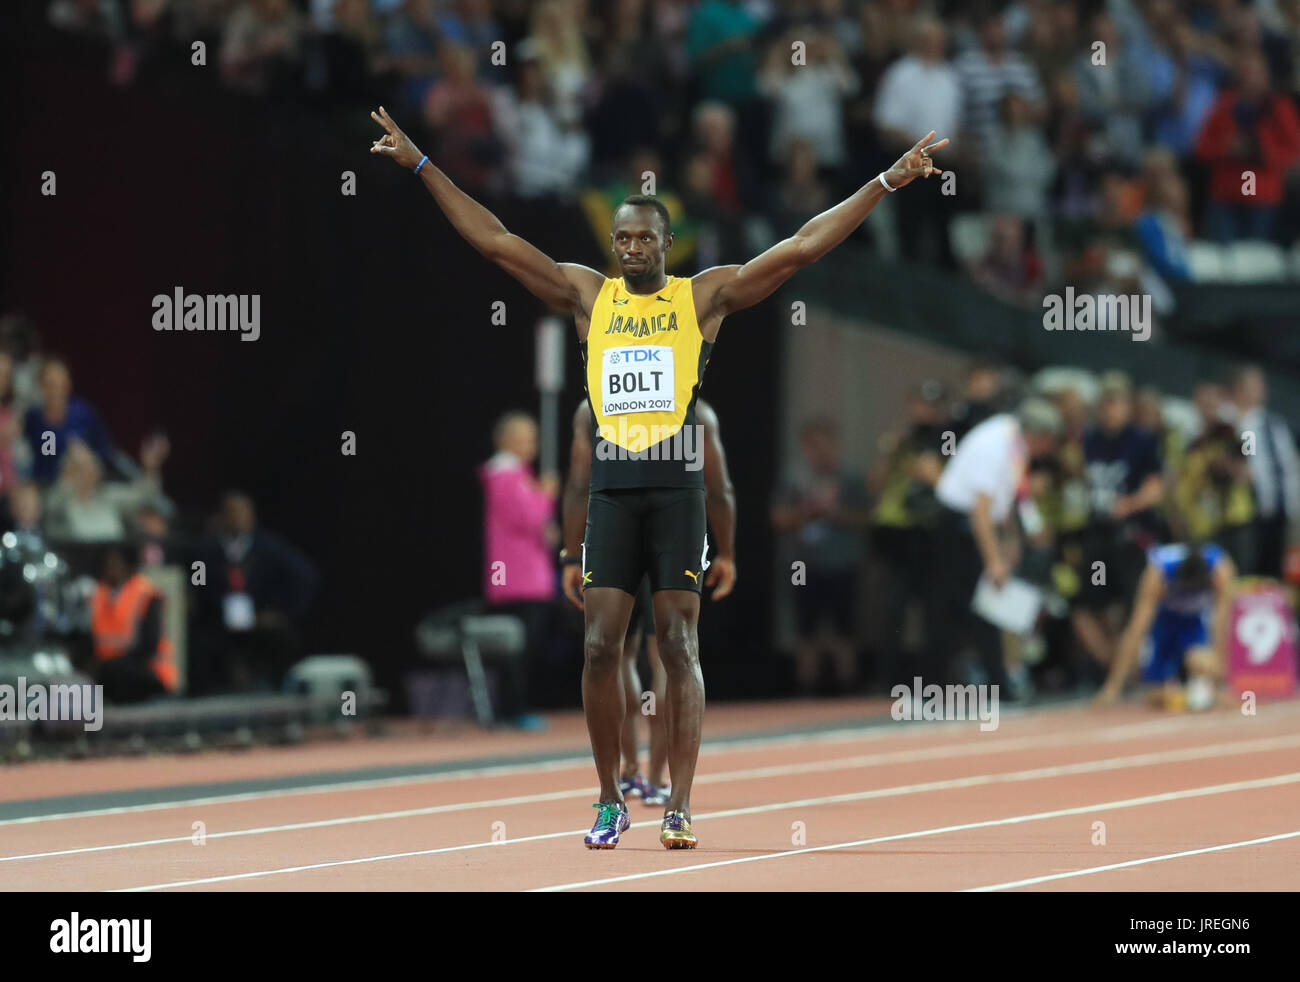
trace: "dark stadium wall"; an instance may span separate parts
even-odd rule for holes
[[[10,120],[16,181],[7,183],[6,266],[0,309],[25,311],[38,324],[45,349],[68,357],[76,391],[101,410],[117,443],[132,454],[156,426],[171,437],[165,488],[185,511],[207,516],[225,487],[246,488],[258,503],[262,523],[302,548],[323,574],[306,639],[311,651],[352,651],[367,657],[400,701],[400,674],[414,663],[413,627],[429,609],[481,594],[481,502],[474,468],[490,455],[490,424],[507,408],[539,409],[533,382],[533,327],[544,306],[463,242],[413,178],[366,152],[374,135],[364,104],[349,115],[241,99],[197,71],[177,70],[166,87],[112,88],[97,57],[44,57],[25,51],[29,93]],[[703,388],[718,409],[740,503],[740,587],[732,600],[705,608],[701,636],[712,696],[771,694],[766,565],[771,561],[766,516],[776,435],[775,362],[769,305],[728,321]],[[249,343],[232,334],[154,331],[151,298],[178,288],[190,293],[261,294],[261,337]],[[507,225],[562,260],[604,265],[577,211],[487,201]],[[570,341],[560,440],[567,447],[569,412],[582,396],[579,349]],[[57,195],[41,196],[39,174],[56,172]],[[356,196],[339,193],[346,170],[356,172]],[[342,455],[343,431],[356,433],[356,456]],[[496,300],[506,303],[507,325],[489,321]]]

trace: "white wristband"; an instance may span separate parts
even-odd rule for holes
[[[890,187],[884,178],[884,174],[885,173],[881,172],[878,177],[879,180],[883,187],[889,192],[896,192],[897,188]]]

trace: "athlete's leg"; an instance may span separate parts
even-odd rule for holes
[[[583,597],[585,621],[582,691],[584,710],[600,785],[600,802],[624,802],[619,784],[620,742],[626,706],[621,669],[625,636],[634,598],[632,594],[616,588],[595,587],[586,589]]]
[[[705,694],[699,660],[698,637],[699,594],[689,590],[661,590],[654,593],[654,607],[659,655],[666,674],[668,760],[672,781],[668,810],[681,812],[690,820],[690,795],[701,739]]]
[[[700,585],[708,565],[704,489],[666,489],[652,496],[642,545],[648,561],[658,651],[666,676],[665,699],[668,761],[672,782],[659,841],[667,848],[694,848],[698,842],[690,826],[690,794],[700,745],[705,697],[699,658],[697,626],[700,606]]]
[[[658,652],[657,638],[652,635],[646,639],[646,649],[651,671],[652,689],[655,701],[655,712],[648,717],[650,734],[649,769],[646,776],[648,783],[656,787],[662,787],[665,783],[665,769],[668,762],[668,744],[667,713],[670,709],[667,694],[667,676]]]
[[[600,803],[625,804],[619,784],[620,747],[622,727],[626,709],[622,665],[634,595],[643,576],[640,528],[641,514],[635,496],[593,491],[589,497],[587,522],[583,546],[584,618],[584,665],[582,679],[583,704],[600,786]]]
[[[623,682],[626,701],[626,707],[621,736],[622,758],[622,779],[634,778],[640,773],[637,734],[637,719],[640,710],[641,686],[637,665],[643,635],[640,630],[634,630],[625,642],[623,656]]]

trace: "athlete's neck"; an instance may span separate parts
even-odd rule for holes
[[[651,295],[659,292],[665,288],[667,280],[666,274],[661,274],[659,278],[653,283],[643,284],[634,284],[628,281],[626,276],[622,277],[626,291],[631,294],[640,295]]]

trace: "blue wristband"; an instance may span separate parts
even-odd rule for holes
[[[413,170],[414,173],[418,175],[420,170],[429,159],[428,155],[424,155],[420,161]]]

